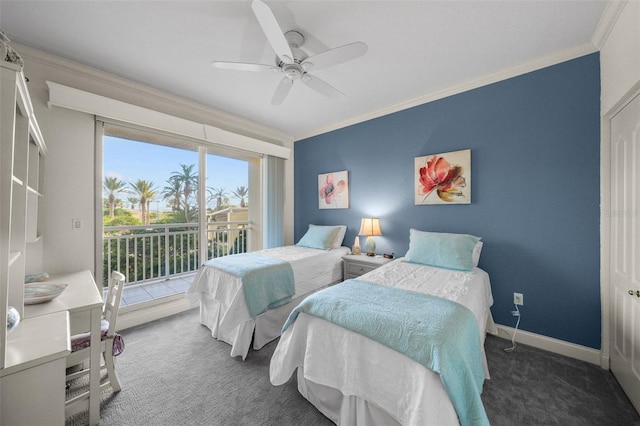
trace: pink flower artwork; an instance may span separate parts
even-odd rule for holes
[[[322,174],[318,175],[318,186],[319,208],[322,209],[347,208],[349,207],[348,186],[348,171],[340,171],[342,172],[337,172]]]
[[[470,204],[471,200],[470,176],[471,166],[471,150],[466,150],[458,151],[415,158],[415,205],[436,204]]]

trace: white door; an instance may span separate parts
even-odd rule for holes
[[[637,410],[640,411],[640,96],[636,96],[632,101],[611,120],[611,217],[610,284],[611,340],[611,357],[610,368]]]

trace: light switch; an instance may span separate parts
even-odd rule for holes
[[[73,220],[72,218],[72,230],[80,230],[82,227],[82,220],[78,218],[74,218]]]

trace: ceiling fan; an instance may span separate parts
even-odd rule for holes
[[[262,0],[254,0],[251,6],[258,21],[270,44],[276,53],[275,65],[215,61],[211,63],[215,68],[234,70],[260,72],[280,72],[284,74],[277,87],[271,101],[275,105],[279,105],[284,101],[296,80],[301,81],[310,88],[331,99],[344,99],[344,94],[321,79],[311,74],[311,72],[340,64],[364,55],[367,51],[367,45],[362,42],[351,43],[310,56],[305,53],[301,48],[304,43],[304,36],[298,31],[293,30],[283,33],[271,9]]]

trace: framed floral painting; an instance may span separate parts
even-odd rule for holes
[[[424,156],[415,158],[415,172],[414,176],[415,188],[415,205],[471,204],[471,149]]]
[[[328,173],[318,175],[318,191],[319,209],[330,209],[349,208],[348,171],[342,171],[338,172]]]

